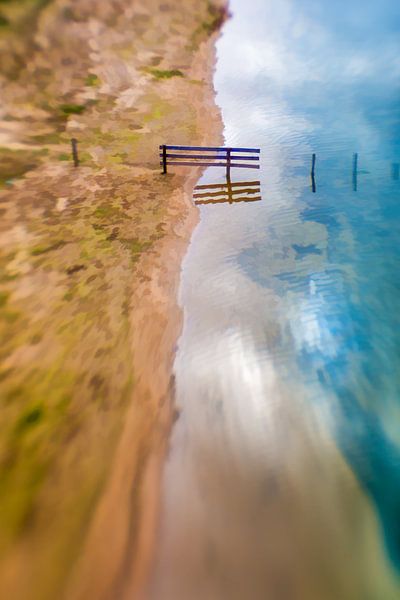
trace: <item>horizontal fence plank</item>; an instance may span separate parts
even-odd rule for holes
[[[213,199],[207,200],[196,200],[195,203],[196,205],[203,204],[209,204],[226,203],[247,202],[261,201],[263,197],[260,196],[256,197],[241,197],[237,198],[237,197],[229,199],[228,198],[220,200]]]
[[[204,189],[208,189],[224,187],[228,187],[250,186],[260,186],[260,181],[245,181],[241,182],[235,182],[228,184],[226,182],[215,184],[206,184],[198,185],[193,189],[197,190]]]
[[[228,149],[232,152],[260,153],[260,149],[248,148],[211,147],[186,146],[179,146],[165,145],[166,150],[176,150],[199,151],[227,151]],[[164,146],[160,144],[159,148],[162,150]]]
[[[225,160],[226,158],[225,156],[217,155],[216,156],[191,154],[174,154],[166,153],[166,158],[193,159],[219,160]],[[231,155],[231,161],[238,160],[242,160],[259,161],[261,157],[257,156],[253,157],[251,156]],[[160,157],[164,157],[162,153],[160,153]]]
[[[222,167],[226,167],[228,166],[226,162],[222,163],[218,163],[212,162],[213,163],[199,162],[194,162],[176,161],[170,162],[170,161],[166,164],[171,165],[195,166],[200,167],[207,166]],[[259,165],[239,164],[231,163],[229,166],[232,168],[244,168],[259,169],[260,167]],[[162,164],[162,162],[159,163]]]
[[[193,194],[193,198],[212,197],[218,197],[218,196],[230,194],[230,195],[245,194],[245,193],[250,195],[260,193],[260,188],[238,188],[230,191],[226,190],[217,191],[213,192],[209,192],[203,191],[205,192]]]

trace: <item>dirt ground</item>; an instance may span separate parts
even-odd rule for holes
[[[222,126],[213,91],[214,42],[226,14],[222,0],[141,0],[11,0],[0,3],[0,216],[0,419],[2,434],[0,441],[0,597],[16,600],[138,597],[152,551],[160,469],[173,417],[171,366],[182,317],[176,304],[180,265],[197,218],[190,196],[198,174],[195,170],[161,176],[158,161],[159,143],[208,144],[220,142]],[[71,164],[70,138],[77,138],[80,167]]]

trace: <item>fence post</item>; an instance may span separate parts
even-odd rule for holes
[[[77,146],[77,139],[73,138],[71,139],[72,149],[72,154],[75,168],[79,166],[79,162]]]
[[[167,162],[166,149],[166,145],[163,145],[162,148],[162,154],[163,170],[163,174],[166,174],[167,172]]]
[[[312,155],[311,178],[312,188],[312,193],[316,193],[315,172],[316,155],[314,152]]]
[[[227,148],[226,151],[227,152],[226,157],[227,164],[226,167],[226,174],[227,182],[230,182],[230,178],[231,160],[231,148]]]
[[[353,162],[352,175],[353,191],[357,192],[358,182],[357,183],[358,173],[358,153],[354,153],[353,156]]]
[[[316,154],[314,152],[312,155],[312,163],[311,174],[314,175],[315,173]]]

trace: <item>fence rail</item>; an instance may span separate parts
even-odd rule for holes
[[[260,169],[259,163],[260,157],[260,148],[245,148],[184,146],[160,145],[159,147],[160,164],[163,169],[163,174],[166,174],[168,165],[212,167],[225,167],[228,179],[230,176],[230,168]]]
[[[189,146],[179,146],[165,145],[166,150],[172,150],[205,151],[224,151],[228,150],[244,152],[251,153],[260,153],[260,149],[247,148],[243,148],[211,147]],[[159,147],[161,149],[165,146],[163,145]]]

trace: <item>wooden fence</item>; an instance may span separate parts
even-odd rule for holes
[[[193,196],[196,205],[203,204],[213,204],[229,202],[230,204],[238,202],[252,202],[261,200],[260,185],[260,181],[245,181],[232,183],[228,181],[226,183],[216,184],[211,184],[199,185],[195,187]]]
[[[259,169],[260,149],[246,148],[210,147],[160,145],[160,163],[163,169],[163,174],[166,174],[168,165],[211,167],[225,167],[227,175],[229,178],[231,168],[236,168]]]

